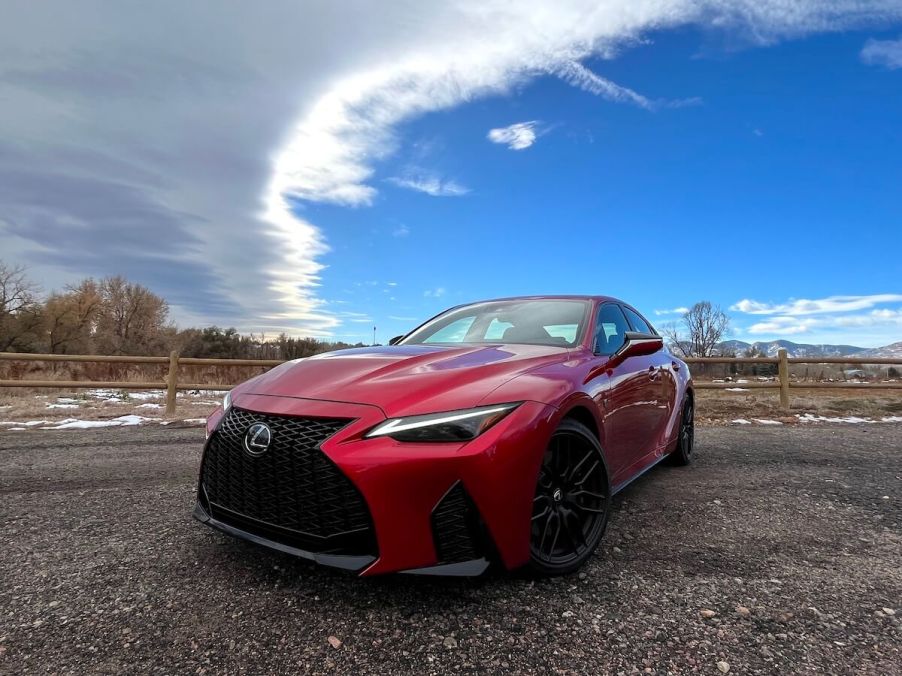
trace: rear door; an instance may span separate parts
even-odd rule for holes
[[[603,396],[601,410],[605,423],[605,443],[612,485],[617,485],[627,480],[646,463],[646,457],[656,449],[653,440],[654,424],[657,419],[657,391],[659,384],[653,377],[657,367],[650,357],[642,356],[629,358],[609,371],[610,386]],[[626,331],[632,330],[620,306],[615,303],[605,303],[598,309],[596,325],[596,353],[605,356],[613,355],[624,343]]]

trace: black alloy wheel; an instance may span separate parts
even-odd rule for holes
[[[691,463],[694,446],[694,406],[691,398],[688,395],[684,400],[681,411],[680,424],[676,449],[671,453],[671,458],[676,465],[687,465]]]
[[[565,419],[551,437],[540,468],[533,505],[530,546],[530,567],[534,572],[544,575],[558,575],[572,572],[582,566],[599,544],[607,524],[610,504],[610,490],[601,446],[590,430],[575,420]]]

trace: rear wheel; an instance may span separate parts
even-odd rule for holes
[[[544,575],[556,575],[569,573],[581,567],[597,547],[605,530],[609,513],[609,488],[601,446],[591,431],[575,420],[565,419],[551,437],[539,473],[533,504],[530,547],[530,567],[534,572]]]
[[[687,465],[691,463],[694,446],[694,409],[693,400],[687,395],[682,406],[678,436],[677,445],[670,457],[673,463],[677,465]]]

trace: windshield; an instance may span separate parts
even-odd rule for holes
[[[402,340],[400,344],[451,344],[510,343],[573,347],[581,339],[589,308],[589,302],[578,300],[515,300],[480,303],[450,310],[427,323]]]

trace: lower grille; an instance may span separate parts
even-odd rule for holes
[[[463,562],[481,558],[485,553],[483,530],[478,512],[461,484],[457,483],[448,492],[434,509],[431,517],[434,542],[438,559],[440,564]]]
[[[377,549],[370,514],[363,498],[354,485],[319,448],[323,442],[349,423],[348,419],[292,417],[264,414],[232,407],[208,442],[201,468],[201,499],[207,503],[213,518],[236,528],[300,549],[317,553],[341,555],[377,555]],[[263,454],[252,456],[245,449],[245,437],[248,427],[256,423],[265,423],[271,429],[271,443]]]

